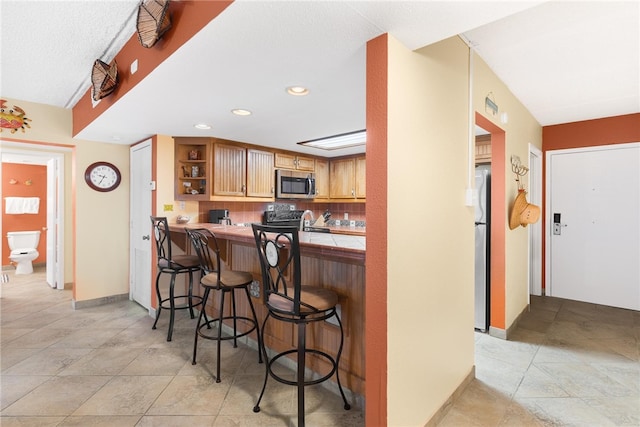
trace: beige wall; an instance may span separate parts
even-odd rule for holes
[[[465,192],[468,181],[468,80],[469,48],[457,37],[411,52],[390,36],[389,40],[388,135],[388,201],[387,310],[388,332],[387,425],[423,425],[431,419],[472,371],[474,363],[473,307],[474,267],[474,209],[465,205]],[[528,161],[528,143],[541,148],[541,126],[476,54],[474,58],[473,100],[474,110],[484,115],[484,99],[490,92],[502,111],[508,112],[508,123],[501,123],[499,118],[488,118],[505,131],[506,156],[518,155],[525,165]],[[505,222],[506,272],[505,315],[508,328],[528,304],[528,231],[523,228],[511,231]],[[510,168],[509,159],[505,159],[506,189],[504,204],[507,211],[516,194],[517,186]]]
[[[388,426],[413,426],[424,425],[472,370],[474,358],[473,339],[473,292],[474,210],[464,205],[468,166],[467,162],[468,120],[467,48],[458,38],[452,39],[412,52],[390,36],[389,40],[388,183],[388,420]]]
[[[505,158],[506,193],[504,197],[505,214],[508,221],[511,206],[517,194],[517,184],[511,168],[510,159],[512,155],[518,155],[523,165],[529,166],[529,143],[541,150],[542,144],[542,128],[535,119],[515,97],[506,86],[491,70],[482,59],[474,54],[473,103],[476,111],[505,131]],[[514,230],[510,230],[507,223],[499,225],[505,228],[505,322],[507,330],[528,304],[528,268],[529,228],[518,227]],[[501,123],[500,115],[493,117],[485,111],[485,98],[489,93],[498,105],[500,112],[508,112],[508,123]],[[529,177],[525,176],[523,181],[525,185]]]
[[[129,268],[129,147],[120,145],[72,139],[71,110],[7,98],[7,105],[17,105],[26,111],[26,117],[31,119],[31,128],[11,134],[5,130],[1,133],[3,150],[7,146],[36,151],[60,151],[64,153],[65,173],[65,225],[64,250],[65,254],[64,277],[65,283],[74,285],[74,300],[79,301],[94,299],[129,292],[128,274]],[[114,163],[122,173],[122,184],[111,193],[99,193],[89,188],[84,181],[84,170],[94,161],[108,161]]]

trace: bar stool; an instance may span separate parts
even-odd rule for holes
[[[335,373],[338,387],[344,403],[344,409],[348,411],[351,407],[347,400],[341,385],[338,368],[343,347],[344,335],[342,323],[336,309],[338,302],[338,295],[330,289],[301,285],[301,269],[298,227],[283,227],[252,224],[253,231],[261,266],[264,303],[268,311],[262,326],[263,336],[268,318],[296,325],[297,333],[297,346],[279,353],[269,359],[262,336],[262,350],[265,360],[266,369],[263,387],[253,411],[260,412],[260,402],[264,394],[269,376],[282,383],[296,386],[298,395],[298,427],[305,427],[305,386],[318,384],[329,379]],[[340,343],[335,356],[315,348],[308,348],[306,344],[306,327],[310,324],[324,321],[334,316],[340,328]],[[331,367],[329,372],[314,380],[305,380],[305,357],[308,352],[327,361]],[[271,367],[278,359],[291,354],[297,355],[297,372],[294,382],[277,375]]]
[[[185,229],[198,255],[202,275],[200,283],[204,287],[203,304],[195,331],[192,365],[196,364],[197,345],[199,337],[217,342],[217,357],[216,382],[221,382],[220,375],[221,341],[228,340],[233,340],[233,346],[237,349],[237,339],[249,334],[255,330],[259,349],[262,347],[260,334],[256,312],[249,291],[249,285],[254,281],[251,273],[243,271],[235,271],[228,269],[223,270],[220,255],[220,251],[216,237],[210,230],[203,228],[198,229]],[[218,318],[209,320],[206,316],[206,306],[211,290],[221,291]],[[253,318],[237,315],[235,294],[235,290],[244,290]],[[224,320],[232,320],[233,330],[231,335],[222,335],[223,324]],[[231,316],[224,316],[224,306],[226,293],[231,295]],[[206,334],[206,330],[217,322],[217,335]],[[246,326],[243,331],[238,330],[238,320],[243,322]],[[262,353],[258,350],[258,362],[262,363]]]
[[[155,284],[158,304],[155,321],[151,329],[155,329],[161,313],[163,309],[169,310],[170,317],[167,340],[171,342],[176,310],[185,309],[189,310],[191,319],[195,318],[193,308],[202,305],[202,297],[193,294],[193,273],[201,271],[198,256],[194,255],[172,255],[172,246],[170,233],[167,218],[151,216],[151,220],[156,247],[157,259],[157,269],[158,271]],[[175,295],[174,290],[176,275],[187,273],[189,277],[188,292],[186,295]],[[160,289],[160,278],[162,274],[170,274],[169,295],[163,296]],[[186,304],[176,305],[176,300],[187,298]]]

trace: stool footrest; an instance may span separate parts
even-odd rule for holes
[[[173,299],[174,300],[181,298],[189,299],[190,297],[193,301],[192,305],[187,302],[183,304],[174,305],[175,310],[183,309],[187,309],[196,307],[202,304],[202,297],[198,296],[180,295],[178,296],[174,296]],[[161,299],[159,306],[160,308],[170,310],[171,308],[170,304],[171,298]]]
[[[220,340],[224,340],[235,339],[242,337],[249,334],[254,331],[257,327],[256,323],[253,319],[246,317],[236,317],[235,316],[236,321],[243,321],[248,323],[251,327],[246,331],[241,333],[237,333],[237,330],[235,335],[224,335],[220,337]],[[218,340],[217,334],[214,335],[210,334],[205,334],[201,329],[209,329],[214,324],[218,323],[221,320],[217,318],[216,319],[212,319],[199,325],[197,329],[197,332],[199,336],[205,339],[214,340]],[[233,320],[235,317],[229,316],[227,317],[223,317],[221,321],[228,320]]]
[[[311,380],[306,380],[302,383],[306,386],[318,384],[327,380],[333,376],[337,368],[337,364],[335,360],[331,355],[319,350],[306,348],[305,353],[318,355],[330,363],[332,367],[330,371],[325,375],[319,378]],[[298,349],[291,349],[286,351],[279,353],[268,360],[267,369],[271,377],[281,383],[289,385],[298,385],[298,382],[283,378],[276,374],[272,369],[273,363],[282,357],[292,354],[298,353]]]

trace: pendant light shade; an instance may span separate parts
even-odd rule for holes
[[[147,0],[140,3],[138,8],[137,25],[137,31],[139,40],[143,47],[147,48],[151,48],[163,35],[167,31],[171,28],[171,21],[168,13],[169,0]]]
[[[98,59],[94,63],[91,76],[93,88],[93,98],[95,102],[105,97],[114,91],[118,84],[118,77],[117,64],[114,58],[110,65]]]

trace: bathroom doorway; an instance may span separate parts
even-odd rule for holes
[[[11,163],[37,165],[45,166],[47,170],[46,254],[46,281],[53,288],[64,289],[64,175],[64,151],[70,151],[69,149],[57,148],[53,151],[47,151],[35,149],[29,150],[21,148],[24,144],[3,141],[3,145],[1,159],[2,163]],[[6,233],[3,229],[1,235],[5,238]],[[38,147],[30,144],[29,148]]]

